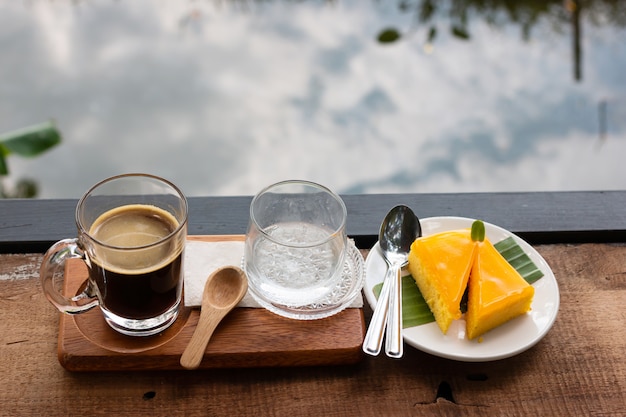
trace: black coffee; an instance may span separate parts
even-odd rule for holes
[[[91,261],[90,276],[95,281],[100,292],[100,298],[102,306],[116,315],[131,319],[143,319],[155,317],[168,311],[178,300],[182,290],[183,274],[182,265],[183,251],[178,239],[173,239],[157,244],[160,240],[174,232],[178,226],[177,220],[169,213],[156,207],[147,205],[129,205],[116,208],[103,214],[93,223],[89,234],[107,247],[98,246]]]

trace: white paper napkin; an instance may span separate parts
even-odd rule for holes
[[[184,302],[186,307],[198,307],[201,305],[202,295],[207,277],[214,271],[219,268],[225,266],[236,266],[240,267],[244,250],[244,241],[238,241],[208,242],[199,241],[187,241],[185,249],[184,278]],[[260,307],[248,292],[237,306],[242,307]]]
[[[185,250],[184,277],[184,304],[188,307],[198,307],[201,305],[202,295],[207,277],[214,271],[219,268],[225,266],[236,266],[240,267],[244,251],[244,241],[229,241],[211,242],[187,240]],[[255,307],[259,308],[260,306],[248,292],[240,302],[237,307]],[[362,297],[360,293],[356,300],[349,306],[359,308],[363,305]]]

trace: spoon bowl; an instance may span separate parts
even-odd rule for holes
[[[238,304],[247,292],[248,282],[244,271],[234,266],[228,266],[217,269],[208,277],[204,287],[199,321],[190,341],[180,359],[181,366],[187,369],[198,369],[209,341],[214,331],[223,318]]]
[[[225,267],[215,271],[207,280],[203,294],[203,301],[202,306],[209,305],[214,309],[232,309],[241,299],[247,289],[247,281],[242,270],[236,267]]]

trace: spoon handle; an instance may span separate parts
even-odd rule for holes
[[[389,302],[389,309],[387,323],[385,345],[385,349],[387,356],[394,358],[401,358],[403,354],[402,319],[402,292],[400,267],[396,264],[391,267],[392,280],[393,284],[390,289]]]
[[[204,352],[213,333],[220,321],[226,312],[219,310],[211,309],[203,310],[201,312],[199,320],[196,328],[189,343],[181,356],[180,363],[184,368],[192,370],[198,368],[204,356]]]
[[[375,356],[379,354],[381,350],[385,326],[387,319],[388,308],[389,304],[390,288],[392,284],[393,277],[391,273],[391,268],[389,268],[386,273],[382,288],[367,331],[363,344],[363,351],[368,354]]]

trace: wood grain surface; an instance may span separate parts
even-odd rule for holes
[[[31,416],[101,415],[150,416],[299,416],[303,415],[352,416],[384,415],[415,416],[624,416],[626,400],[626,308],[626,244],[560,244],[535,246],[555,272],[561,294],[561,306],[555,325],[542,341],[524,353],[501,361],[482,363],[465,363],[435,357],[406,346],[404,358],[368,357],[353,365],[230,369],[210,369],[198,371],[176,371],[67,372],[57,361],[57,339],[59,332],[59,315],[43,296],[38,278],[40,254],[0,255],[0,415]],[[366,322],[372,313],[366,308]]]

